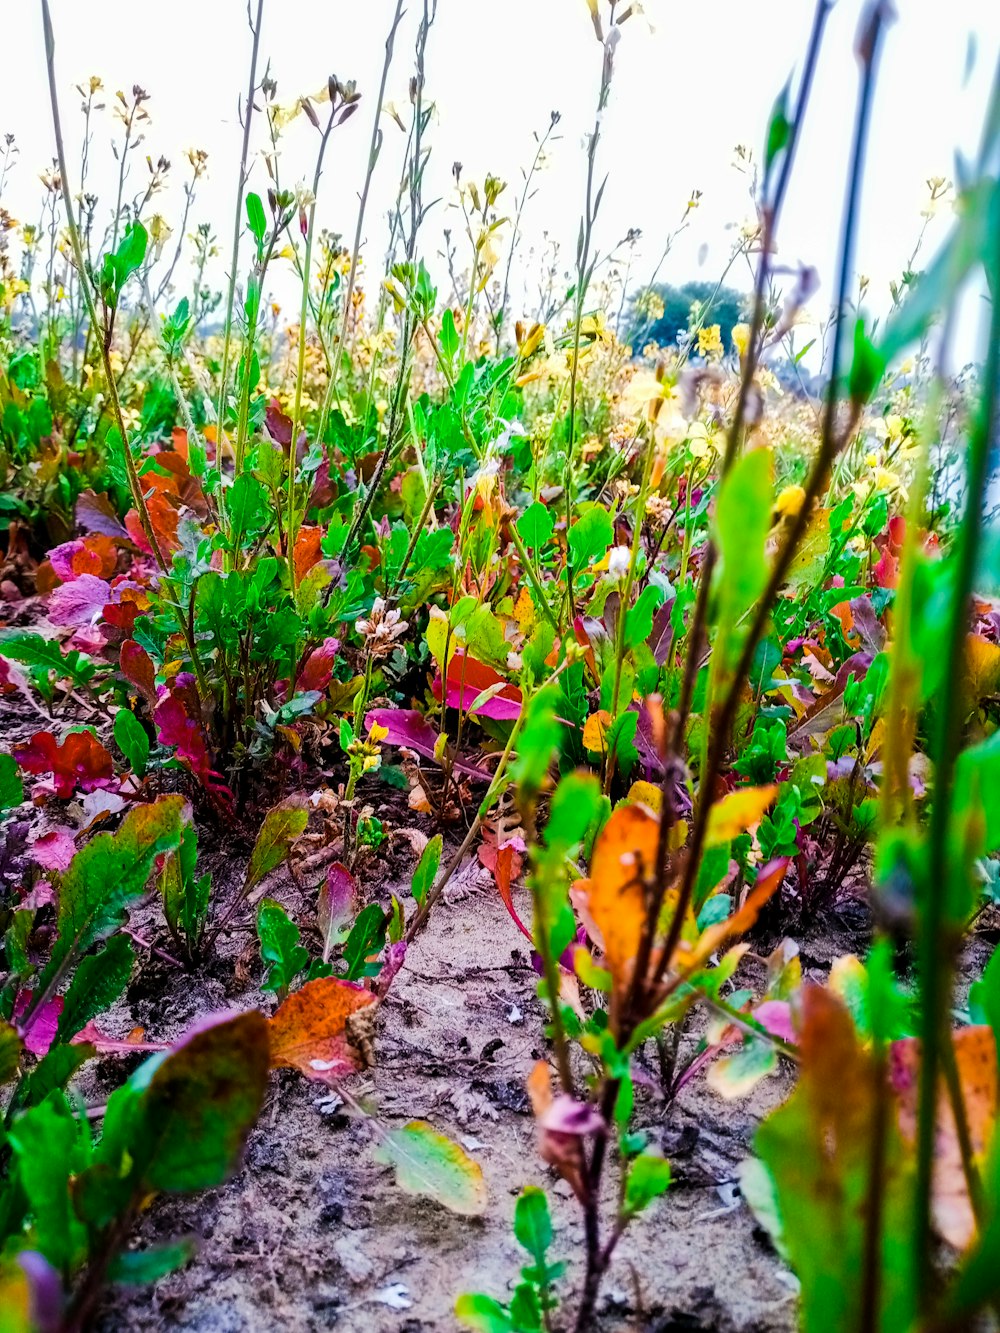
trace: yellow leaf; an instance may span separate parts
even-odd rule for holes
[[[656,814],[660,813],[662,801],[662,790],[653,783],[643,780],[636,780],[631,786],[626,799],[629,804],[640,803],[646,805]]]
[[[535,621],[535,608],[527,588],[522,586],[513,609],[513,616],[521,632],[526,634]]]
[[[447,676],[447,666],[458,646],[454,633],[449,634],[449,622],[447,616],[437,608],[432,608],[425,635],[429,650],[443,676]],[[447,645],[447,661],[445,660],[446,646]]]
[[[758,823],[777,795],[778,785],[771,784],[766,786],[742,789],[729,793],[712,807],[709,816],[705,845],[710,847],[731,840]]]
[[[609,711],[602,710],[588,717],[583,732],[583,742],[584,748],[593,753],[603,753],[605,749],[605,734],[612,721]]]

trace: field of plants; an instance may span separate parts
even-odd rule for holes
[[[532,275],[527,309],[512,276],[558,114],[541,131],[519,182],[452,174],[462,222],[448,234],[447,283],[431,280],[426,166],[441,146],[425,55],[437,29],[436,0],[414,0],[415,48],[398,43],[404,0],[390,5],[381,88],[339,81],[287,103],[268,74],[263,0],[251,0],[234,215],[199,221],[204,155],[188,155],[182,217],[157,212],[170,163],[146,157],[147,91],[66,86],[48,0],[39,3],[49,73],[31,111],[51,119],[54,157],[34,224],[10,216],[3,189],[23,166],[13,134],[0,147],[0,1333],[181,1329],[532,1333],[693,1330],[924,1333],[996,1328],[1000,1314],[1000,522],[991,507],[1000,381],[1000,76],[973,157],[928,186],[930,210],[950,212],[942,245],[923,247],[920,219],[893,219],[913,257],[882,302],[854,268],[871,114],[892,16],[884,0],[864,4],[844,122],[850,143],[832,307],[807,342],[800,330],[818,275],[778,263],[782,220],[834,0],[818,0],[802,59],[743,161],[755,222],[733,233],[732,261],[754,279],[735,324],[719,318],[728,270],[663,338],[664,289],[597,245],[601,203],[615,181],[602,120],[638,4],[584,0],[578,22],[593,25],[594,118],[580,156],[580,225],[573,258]],[[348,133],[371,143],[352,237],[324,229],[324,159]],[[368,245],[370,192],[389,123],[406,140],[382,268]],[[96,117],[113,117],[118,197],[96,197],[88,185]],[[282,173],[282,138],[293,120],[314,139],[313,179],[293,188]],[[975,362],[958,373],[952,348],[970,318],[985,325]],[[386,103],[389,71],[410,64],[408,105]],[[277,272],[297,285],[293,310],[273,297]],[[698,222],[696,193],[664,245]]]

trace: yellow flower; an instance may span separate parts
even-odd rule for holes
[[[805,489],[799,485],[789,485],[784,488],[776,498],[774,506],[775,514],[779,517],[793,517],[798,514],[805,499]]]
[[[749,341],[750,331],[749,325],[745,323],[736,324],[732,329],[731,334],[732,341],[741,359],[745,357]]]
[[[721,328],[719,324],[701,327],[698,333],[698,353],[705,357],[722,354],[723,348],[721,337]]]

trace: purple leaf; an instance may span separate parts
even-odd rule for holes
[[[388,729],[387,744],[410,749],[428,758],[434,758],[438,732],[417,710],[387,709],[377,709],[369,712],[364,720],[369,731],[374,724]],[[459,758],[454,763],[455,770],[475,779],[488,782],[492,779],[490,773]]]
[[[99,619],[105,605],[111,601],[112,590],[109,583],[92,574],[83,574],[53,590],[48,600],[48,617],[52,623],[67,627],[79,627],[92,625]]]

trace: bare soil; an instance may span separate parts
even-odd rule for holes
[[[577,1285],[583,1236],[577,1203],[539,1161],[524,1080],[535,1060],[545,1054],[536,979],[517,932],[485,876],[463,899],[442,904],[380,1009],[376,1067],[352,1081],[350,1093],[386,1126],[422,1117],[462,1143],[483,1167],[491,1198],[487,1216],[470,1221],[396,1188],[391,1171],[371,1159],[380,1134],[374,1120],[348,1113],[326,1089],[289,1072],[274,1078],[269,1100],[248,1145],[244,1168],[225,1188],[207,1195],[155,1202],[135,1239],[140,1246],[191,1234],[200,1242],[196,1262],[153,1287],[108,1294],[98,1326],[103,1332],[173,1328],[215,1333],[277,1329],[303,1333],[336,1326],[363,1332],[452,1333],[454,1298],[463,1291],[484,1291],[503,1299],[525,1259],[510,1230],[516,1194],[528,1183],[549,1188],[556,1230],[553,1254],[571,1260],[564,1288],[569,1296]],[[650,1094],[640,1098],[637,1121],[673,1162],[674,1183],[665,1201],[626,1234],[605,1282],[600,1329],[701,1330],[734,1333],[794,1329],[794,1280],[784,1269],[739,1196],[734,1180],[757,1120],[788,1094],[791,1073],[782,1070],[744,1103],[725,1103],[699,1084],[690,1085],[667,1115]],[[148,998],[129,993],[130,1019],[144,1024],[148,1040],[172,1037],[206,1009],[270,1003],[255,989],[195,980]]]

